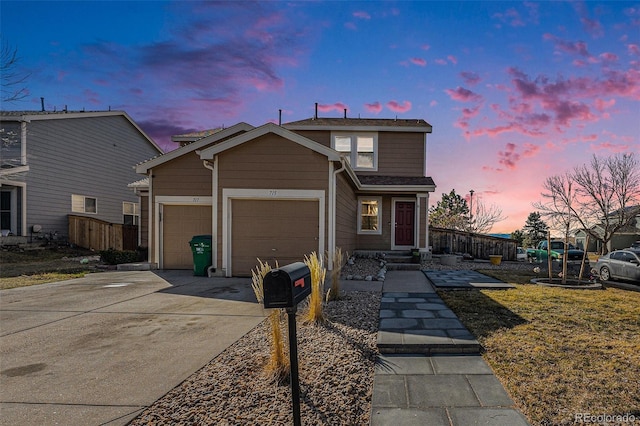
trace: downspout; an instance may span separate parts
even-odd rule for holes
[[[212,211],[212,245],[211,249],[212,255],[212,266],[208,270],[208,276],[212,276],[212,273],[215,273],[217,269],[217,203],[217,183],[215,166],[217,162],[217,155],[214,159],[214,165],[211,165],[208,160],[203,160],[203,166],[212,172],[212,203],[211,207]]]
[[[27,183],[25,178],[25,185],[22,191],[22,197],[21,201],[22,205],[22,209],[20,221],[21,221],[21,236],[28,236],[27,225],[27,186],[26,188]],[[27,165],[27,121],[21,121],[21,165]]]
[[[27,165],[27,122],[25,121],[21,121],[21,165]]]
[[[159,205],[155,205],[153,191],[153,168],[148,171],[148,178],[149,182],[148,189],[148,240],[149,238],[148,244],[149,248],[148,259],[149,263],[155,263],[159,269],[160,267],[160,246],[159,242],[160,238],[160,226],[159,222],[160,216],[156,209],[160,209]]]
[[[335,251],[336,233],[336,213],[337,191],[337,175],[345,170],[345,163],[343,158],[340,159],[341,164],[340,168],[332,172],[332,181],[329,189],[331,193],[329,199],[330,204],[329,225],[328,259],[328,270],[333,270],[333,256]],[[333,166],[333,163],[329,163]]]

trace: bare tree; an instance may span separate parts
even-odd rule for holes
[[[545,191],[540,195],[547,201],[543,202],[534,203],[534,207],[539,210],[541,214],[549,220],[552,228],[562,232],[564,237],[564,247],[562,263],[562,283],[566,285],[567,273],[568,239],[571,231],[575,230],[576,224],[579,223],[575,209],[577,194],[574,183],[574,178],[569,172],[563,175],[553,176],[546,179],[542,186]]]
[[[495,204],[488,206],[478,197],[478,198],[474,206],[475,208],[470,221],[472,232],[481,234],[488,233],[496,223],[506,219],[507,218],[502,216],[502,210]]]
[[[16,48],[11,47],[5,40],[1,40],[0,55],[0,70],[1,102],[13,102],[18,101],[24,98],[29,94],[25,84],[30,75],[28,74],[22,74],[16,69],[19,62],[18,52]]]
[[[607,253],[610,249],[610,242],[614,234],[624,228],[635,224],[636,218],[640,213],[640,166],[634,153],[624,153],[605,158],[600,158],[594,155],[590,163],[575,167],[572,173],[572,178],[576,182],[579,198],[575,211],[576,217],[586,232],[602,243],[603,253]],[[592,229],[593,225],[597,225],[596,230]]]

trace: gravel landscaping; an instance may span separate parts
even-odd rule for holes
[[[380,294],[376,292],[345,292],[343,299],[325,304],[325,313],[328,320],[324,325],[303,324],[299,306],[297,328],[299,364],[299,377],[301,393],[301,419],[303,425],[361,425],[369,423],[375,359],[378,353],[376,343]],[[291,391],[289,385],[278,385],[269,380],[263,369],[269,355],[269,320],[263,322],[209,363],[143,412],[131,424],[135,425],[198,424],[233,425],[292,425]],[[286,315],[282,322],[286,331]]]

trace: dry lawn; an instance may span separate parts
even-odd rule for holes
[[[83,264],[77,259],[84,257],[95,256],[95,252],[82,249],[60,248],[56,249],[30,250],[26,251],[0,251],[0,289],[7,289],[70,279],[84,276],[88,272],[95,271],[96,261]]]
[[[556,425],[573,424],[575,413],[590,413],[594,415],[635,414],[636,423],[640,421],[640,293],[615,289],[599,290],[571,290],[530,285],[517,285],[516,289],[505,291],[496,290],[445,292],[439,293],[486,349],[485,357],[518,406],[533,425]]]

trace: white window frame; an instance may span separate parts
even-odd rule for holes
[[[332,149],[336,150],[336,144],[335,142],[337,137],[349,138],[351,142],[351,149],[349,153],[349,159],[351,166],[354,171],[378,171],[378,132],[345,132],[333,131],[331,134],[331,145]],[[357,161],[358,153],[356,149],[358,137],[365,137],[373,139],[373,167],[357,167]]]
[[[358,197],[357,228],[357,233],[365,235],[382,235],[382,197]],[[364,201],[376,201],[378,204],[378,210],[377,214],[378,224],[378,230],[366,230],[362,229],[362,207]]]
[[[71,211],[75,213],[94,214],[98,214],[98,201],[96,197],[87,196],[76,194],[71,194]],[[93,199],[95,202],[95,211],[86,211],[86,203],[87,199]],[[77,201],[79,205],[80,198],[82,201],[82,209],[75,208]]]
[[[140,204],[136,202],[123,201],[122,203],[123,209],[123,218],[124,220],[124,216],[133,216],[133,224],[135,225],[139,225],[140,219]],[[126,206],[129,205],[133,207],[133,213],[128,213],[126,210]]]

